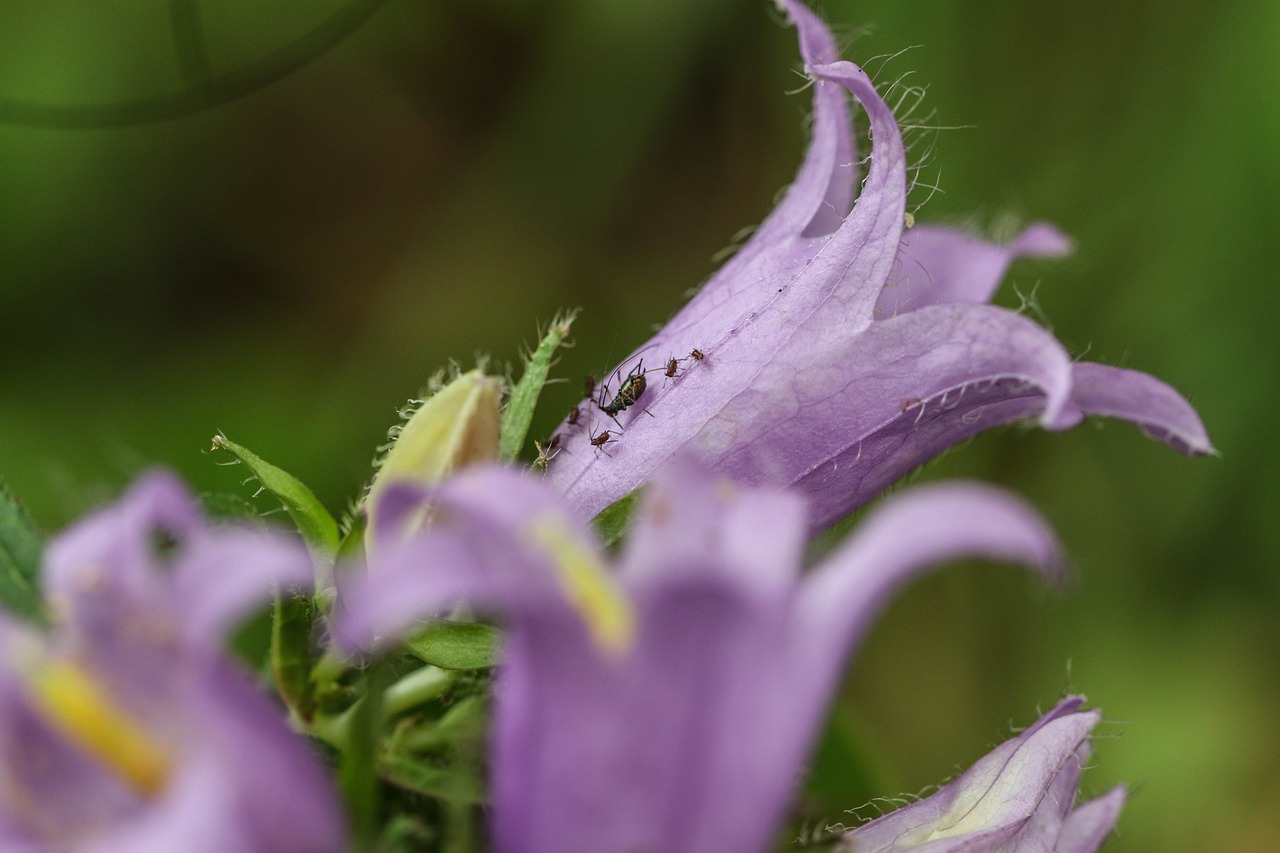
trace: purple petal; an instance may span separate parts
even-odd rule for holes
[[[80,606],[94,607],[105,583],[120,591],[122,595],[141,600],[161,601],[166,597],[167,572],[163,570],[165,558],[156,545],[163,539],[180,542],[203,527],[192,495],[181,482],[167,472],[155,471],[140,476],[120,500],[87,516],[54,539],[47,550],[42,575],[45,595],[62,617],[74,622]]]
[[[654,379],[654,391],[621,417],[626,436],[604,452],[587,444],[588,431],[610,423],[588,403],[588,429],[563,429],[565,450],[548,470],[549,481],[569,495],[583,515],[593,514],[645,481],[658,467],[732,401],[746,401],[771,390],[761,373],[772,366],[779,352],[807,348],[813,340],[846,337],[869,324],[880,283],[886,278],[897,250],[905,201],[905,165],[900,135],[889,110],[861,70],[848,62],[812,67],[819,88],[849,89],[865,107],[871,122],[874,145],[871,166],[856,206],[835,232],[806,247],[804,238],[792,249],[770,249],[783,267],[803,256],[804,268],[792,276],[757,270],[750,275],[739,272],[695,298],[699,319],[692,323],[680,314],[651,342],[637,351],[663,359],[699,348],[708,354],[704,361],[691,363],[677,379],[664,386]],[[622,373],[637,367],[639,362],[626,361]],[[620,376],[607,379],[616,394]]]
[[[8,793],[0,805],[7,812],[5,822],[30,837],[48,840],[90,833],[122,816],[138,814],[146,805],[139,794],[51,728],[32,707],[15,673],[6,667],[0,670],[0,788]]]
[[[939,853],[1010,853],[1014,850],[1052,850],[1053,846],[1041,847],[1020,845],[1021,834],[1055,788],[1060,774],[1065,771],[1077,780],[1079,751],[1099,718],[1098,712],[1079,712],[1081,697],[1069,697],[1013,740],[1006,741],[937,793],[860,827],[842,840],[840,849],[865,853],[899,850],[925,845]]]
[[[1058,541],[1044,521],[1027,504],[1000,490],[975,484],[947,484],[916,488],[888,500],[864,521],[854,536],[808,579],[801,594],[799,624],[805,626],[811,656],[836,672],[847,649],[854,645],[893,592],[918,574],[947,560],[975,556],[1020,563],[1036,569],[1052,581],[1062,577],[1063,568]]]
[[[1126,789],[1117,786],[1107,793],[1076,808],[1066,818],[1052,853],[1096,853],[1113,830],[1126,800]]]
[[[711,568],[703,580],[688,574],[646,591],[638,603],[640,620],[636,646],[624,660],[603,657],[578,626],[565,621],[520,619],[509,624],[507,653],[497,686],[493,772],[495,848],[504,853],[568,853],[604,850],[659,850],[678,853],[715,849],[762,850],[773,830],[800,761],[790,746],[795,740],[785,662],[783,602],[766,603],[726,582],[729,573]]]
[[[440,531],[429,534],[421,534],[411,543],[392,553],[379,556],[376,568],[367,573],[352,569],[338,578],[338,598],[333,617],[333,633],[338,646],[348,652],[376,647],[381,639],[399,637],[415,625],[464,601],[473,603],[482,608],[493,606],[493,601],[501,599],[486,566],[465,541]]]
[[[272,705],[239,674],[217,663],[200,669],[182,703],[170,710],[182,718],[187,730],[181,744],[183,751],[173,777],[161,796],[131,818],[108,826],[86,850],[164,853],[175,850],[219,851],[232,850],[294,851],[298,853],[346,850],[342,811],[329,776],[302,738],[290,732]]]
[[[784,196],[752,236],[643,350],[684,356],[694,347],[705,347],[723,332],[725,306],[751,299],[752,283],[791,278],[810,260],[823,243],[803,237],[833,232],[850,208],[858,177],[852,143],[847,95],[839,86],[814,85],[812,137],[800,170]],[[832,33],[803,5],[787,1],[784,5],[798,29],[802,56],[807,66],[830,63],[839,57]]]
[[[1074,366],[1072,400],[1085,413],[1119,418],[1136,423],[1147,435],[1163,442],[1183,453],[1194,456],[1206,455],[1214,452],[1200,418],[1188,402],[1171,387],[1147,374],[1093,363],[1079,363]]]
[[[877,319],[889,318],[933,304],[989,302],[1013,260],[1019,257],[1057,257],[1068,253],[1071,248],[1070,240],[1048,223],[1037,223],[1028,227],[1016,238],[1006,244],[995,244],[961,231],[937,225],[923,224],[904,232],[895,270],[882,290],[875,309]]]
[[[397,517],[418,511],[424,502],[432,504],[433,522],[427,530],[405,541],[381,541],[368,575],[351,572],[342,579],[334,632],[343,648],[370,648],[378,637],[398,635],[410,626],[462,601],[482,609],[502,611],[509,607],[558,612],[569,607],[547,555],[534,547],[529,534],[533,524],[557,526],[602,564],[604,560],[598,541],[564,509],[562,499],[536,478],[500,466],[475,466],[453,477],[434,490],[393,484],[384,494],[382,511],[390,530],[398,531]]]
[[[161,799],[134,820],[121,822],[108,828],[82,848],[88,853],[167,853],[178,850],[213,853],[217,851],[266,849],[256,846],[248,827],[237,812],[236,792],[231,781],[215,763],[197,762],[183,767]]]
[[[233,783],[237,804],[237,817],[255,843],[252,849],[322,853],[347,849],[342,808],[329,775],[305,739],[288,730],[281,715],[241,674],[223,666],[214,666],[204,673],[196,700],[205,718],[201,730],[208,740],[203,746],[209,760],[215,761],[221,776]]]
[[[715,477],[694,460],[680,460],[666,467],[644,493],[644,501],[627,536],[627,550],[618,576],[632,589],[670,583],[695,573],[705,577],[707,572],[722,567],[731,574],[727,580],[766,599],[776,599],[787,594],[796,582],[806,538],[804,501],[786,492],[741,488],[727,479]]]
[[[1001,400],[1034,396],[1033,412],[1017,411],[1015,417],[1062,408],[1070,388],[1069,357],[1045,330],[1024,318],[990,306],[949,305],[931,307],[876,324],[857,338],[814,337],[807,349],[781,352],[757,382],[775,388],[771,394],[745,393],[729,403],[690,443],[714,470],[748,483],[778,482],[796,487],[810,498],[811,527],[818,530],[873,497],[880,489],[946,448],[1000,422],[984,415],[981,409]]]
[[[307,549],[300,540],[282,534],[231,528],[210,530],[192,538],[173,573],[175,615],[188,639],[215,647],[239,621],[271,600],[272,594],[282,587],[310,587],[313,577],[313,565]]]

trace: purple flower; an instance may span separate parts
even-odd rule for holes
[[[43,637],[7,621],[0,621],[0,848],[117,851],[316,851],[345,849],[342,810],[323,771],[303,740],[288,730],[280,713],[220,653],[226,632],[248,611],[266,602],[276,584],[309,584],[312,564],[302,543],[258,531],[207,526],[182,484],[164,473],[143,476],[119,502],[86,518],[50,543],[42,578],[55,625]]]
[[[1089,413],[1124,418],[1184,453],[1203,454],[1212,450],[1196,412],[1173,390],[1147,374],[1073,361],[1049,332],[1014,312],[986,304],[1013,258],[1027,255],[1050,256],[1067,252],[1069,241],[1049,225],[1036,224],[1001,246],[946,228],[922,225],[905,231],[906,156],[895,119],[861,68],[839,60],[831,32],[796,0],[780,0],[798,30],[801,53],[814,87],[814,131],[803,165],[784,198],[746,244],[664,328],[607,376],[602,402],[614,404],[613,421],[588,399],[575,423],[561,426],[562,451],[549,467],[548,478],[587,518],[638,487],[677,452],[693,453],[716,471],[741,482],[789,485],[811,497],[813,526],[824,526],[865,502],[914,467],[960,441],[999,424],[1037,416],[1045,429],[1068,429]],[[850,128],[848,93],[867,111],[873,143],[867,174],[860,179]],[[587,442],[605,429],[621,434],[598,449]],[[628,376],[645,378],[644,393],[624,387]]]
[[[835,849],[844,853],[894,853],[919,849],[937,853],[1095,853],[1111,832],[1126,798],[1123,786],[1079,806],[1075,802],[1083,768],[1090,754],[1089,733],[1099,720],[1098,711],[1079,711],[1084,697],[1069,696],[1017,737],[1000,745],[963,774],[931,796],[883,816],[844,836]]]
[[[367,648],[458,602],[501,615],[508,632],[497,685],[492,747],[493,840],[503,853],[762,850],[775,830],[848,653],[892,591],[933,563],[967,554],[1026,562],[1052,577],[1059,567],[1056,540],[1032,511],[1002,492],[975,485],[931,486],[892,498],[866,519],[859,532],[821,566],[802,575],[800,562],[808,531],[802,498],[781,491],[738,487],[687,464],[669,468],[648,490],[615,573],[607,569],[601,547],[557,496],[535,478],[496,468],[464,472],[434,491],[399,486],[386,494],[388,541],[379,542],[380,563],[341,586],[334,630],[344,646]],[[429,499],[436,517],[433,528],[413,538],[400,538],[396,515],[412,515]]]

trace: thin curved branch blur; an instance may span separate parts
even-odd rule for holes
[[[211,76],[201,74],[201,65],[207,72],[207,61],[199,31],[198,15],[194,3],[175,0],[170,5],[170,15],[183,76],[192,84],[180,90],[142,98],[105,104],[49,104],[0,98],[0,124],[61,129],[118,127],[149,124],[180,118],[227,103],[266,87],[308,64],[340,44],[389,0],[354,0],[297,40],[233,71]]]

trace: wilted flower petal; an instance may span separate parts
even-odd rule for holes
[[[844,836],[836,848],[847,853],[900,853],[914,849],[934,853],[1094,853],[1111,831],[1124,800],[1124,790],[1118,787],[1103,797],[1073,809],[1084,763],[1090,754],[1089,734],[1100,718],[1096,711],[1079,711],[1084,697],[1069,696],[1018,736],[1002,744],[951,783],[929,797],[888,814]]]
[[[548,478],[586,518],[642,485],[674,454],[690,453],[737,482],[788,485],[812,497],[811,525],[822,527],[865,502],[912,468],[969,436],[1014,419],[1038,418],[1046,429],[1068,429],[1090,413],[1126,418],[1185,453],[1202,454],[1212,449],[1196,413],[1175,391],[1144,375],[1073,363],[1051,333],[1006,309],[985,305],[1011,260],[1021,255],[1053,256],[1070,248],[1066,238],[1050,226],[1036,223],[1006,245],[996,245],[947,228],[923,225],[904,231],[907,163],[895,118],[859,67],[839,61],[828,29],[798,1],[782,1],[796,27],[806,68],[814,82],[814,131],[804,162],[787,195],[750,240],[665,327],[606,376],[600,396],[579,406],[584,415],[558,429],[564,450],[548,468]],[[850,93],[866,112],[873,146],[866,175],[859,185],[846,100]],[[588,443],[603,428],[618,433],[605,449]],[[1127,397],[1139,381],[1145,393]]]
[[[600,545],[540,481],[501,469],[468,471],[415,499],[430,502],[437,513],[434,526],[414,539],[378,549],[379,563],[340,584],[335,630],[340,643],[367,648],[458,602],[500,614],[508,631],[497,691],[492,752],[495,843],[501,852],[763,850],[786,806],[792,785],[850,648],[890,593],[913,574],[939,561],[967,554],[1024,561],[1052,575],[1058,567],[1056,540],[1032,511],[997,490],[967,485],[935,486],[895,497],[868,517],[862,532],[804,577],[799,570],[807,531],[801,499],[782,491],[738,487],[688,463],[669,468],[647,491],[616,573],[609,570]]]

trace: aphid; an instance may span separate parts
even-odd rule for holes
[[[705,358],[705,354],[698,348],[693,348],[688,356],[699,362]]]
[[[569,413],[567,423],[571,426],[578,425],[581,415],[581,410],[579,406],[575,406]]]
[[[617,440],[609,430],[605,430],[598,434],[592,432],[590,435],[590,442],[593,447],[602,450],[605,444],[613,442]]]
[[[584,396],[589,399],[593,397],[596,387],[596,381],[595,376],[591,374],[586,374],[584,381]]]
[[[664,373],[665,377],[670,378],[675,376],[678,368],[678,360],[673,357],[668,360]]]
[[[598,408],[620,426],[616,416],[637,402],[647,389],[647,382],[642,359],[621,384],[618,391],[606,405],[597,401]],[[601,391],[607,391],[606,385]]]

